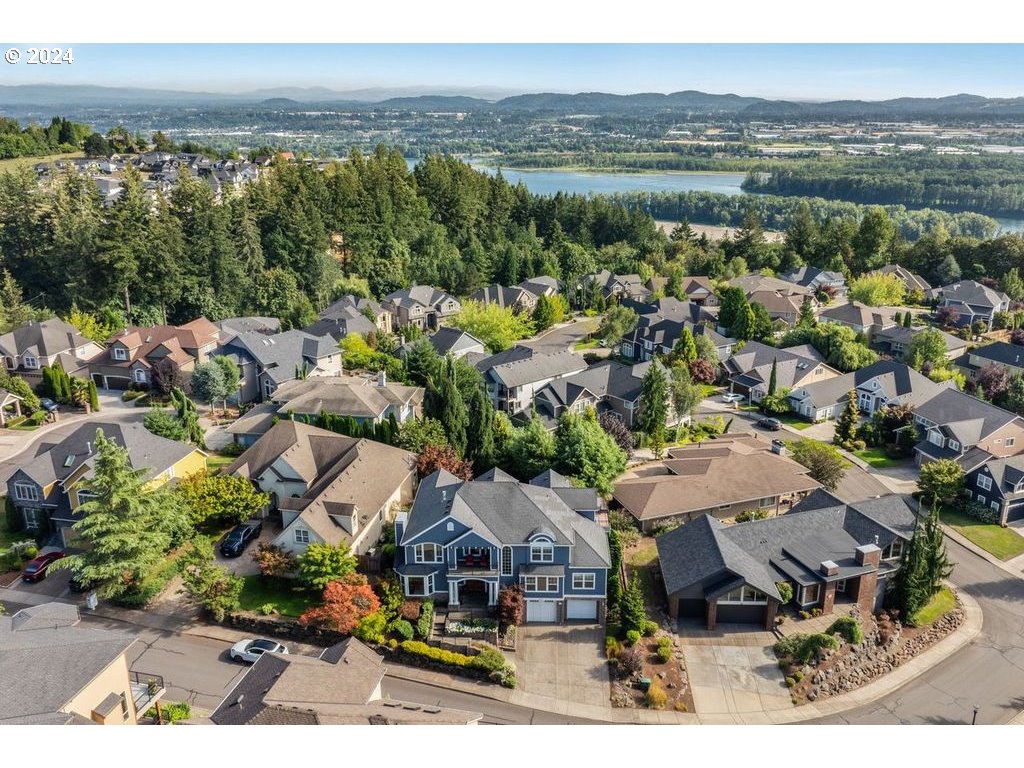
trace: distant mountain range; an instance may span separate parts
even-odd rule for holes
[[[938,98],[899,98],[881,101],[845,100],[814,102],[774,100],[728,94],[712,94],[691,90],[667,94],[645,93],[622,95],[597,92],[572,94],[544,93],[505,95],[482,88],[434,89],[426,96],[423,88],[376,88],[342,92],[321,87],[302,88],[282,87],[227,94],[223,93],[82,85],[0,85],[0,110],[7,108],[80,106],[102,108],[160,106],[260,106],[267,109],[340,108],[365,108],[424,111],[542,112],[556,114],[615,114],[643,112],[677,112],[694,115],[735,115],[748,119],[777,118],[852,117],[890,119],[934,116],[991,117],[1024,116],[1024,98],[991,98],[966,93]]]

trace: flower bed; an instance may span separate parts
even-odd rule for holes
[[[467,618],[465,619],[456,619],[448,620],[445,625],[445,630],[446,634],[455,635],[468,635],[492,633],[497,630],[497,621],[489,619],[479,619]]]

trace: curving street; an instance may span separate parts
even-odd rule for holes
[[[812,721],[827,724],[971,724],[974,706],[978,706],[977,724],[1005,724],[1024,709],[1024,580],[1015,577],[947,538],[946,543],[950,559],[957,564],[950,580],[977,600],[983,612],[984,622],[981,634],[970,644],[936,667],[902,688],[874,703],[838,716]]]

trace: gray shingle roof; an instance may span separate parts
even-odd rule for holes
[[[31,348],[38,356],[52,356],[88,344],[89,340],[82,336],[74,326],[56,317],[53,317],[41,322],[31,322],[0,336],[0,354],[14,356],[20,355]]]
[[[993,289],[973,280],[966,280],[937,288],[933,291],[945,302],[961,303],[980,307],[993,308],[1010,301],[1005,293]]]
[[[482,341],[460,329],[446,326],[440,328],[428,337],[428,340],[438,353],[443,356],[449,353],[457,356],[461,353],[470,350],[484,351],[486,347]]]
[[[893,315],[891,311],[882,308],[870,307],[859,302],[853,301],[848,303],[829,308],[820,313],[820,319],[846,324],[866,327],[875,326],[882,328],[894,324]]]
[[[341,354],[336,342],[330,335],[316,336],[294,329],[282,333],[271,335],[249,332],[239,334],[230,342],[231,346],[243,348],[262,366],[266,374],[277,384],[295,378],[295,366],[301,367],[304,362],[313,363],[320,358],[335,354]]]
[[[865,385],[875,378],[884,387],[885,393],[890,400],[919,407],[955,385],[951,382],[936,383],[903,363],[887,360],[880,360],[864,368],[829,379],[802,386],[798,391],[805,394],[798,399],[797,392],[791,393],[791,398],[802,403],[812,403],[817,409],[835,405],[845,405],[849,391]]]
[[[546,354],[529,350],[530,354],[508,362],[492,363],[489,359],[476,367],[485,373],[490,373],[493,378],[509,388],[568,375],[584,370],[587,366],[583,358],[569,351],[564,351]]]
[[[25,609],[12,616],[0,617],[0,721],[10,718],[29,716],[49,716],[65,707],[90,681],[128,650],[135,640],[125,633],[76,626],[78,620],[77,609],[44,605]]]
[[[982,360],[1016,368],[1024,368],[1024,347],[1006,342],[996,342],[975,348],[969,352],[969,356],[982,358]]]
[[[774,582],[784,575],[797,579],[825,579],[815,573],[822,562],[831,560],[840,566],[839,579],[863,570],[854,562],[856,546],[877,543],[884,548],[895,538],[909,539],[916,515],[903,496],[890,495],[848,505],[827,503],[835,498],[826,494],[815,494],[785,515],[729,526],[710,516],[703,516],[656,539],[666,590],[670,595],[698,583],[721,582],[728,573],[742,577],[746,583],[775,598],[779,598]]]
[[[403,533],[403,542],[411,541],[436,523],[448,516],[498,545],[522,545],[538,530],[548,531],[556,544],[573,546],[572,565],[591,565],[609,567],[610,559],[606,533],[601,526],[577,513],[564,502],[555,489],[505,480],[480,478],[464,483],[441,469],[422,481]]]
[[[916,409],[916,416],[937,425],[945,432],[956,439],[964,446],[973,446],[997,430],[1014,421],[1024,426],[1024,421],[1014,414],[955,389],[951,388],[942,391]],[[927,440],[918,445],[923,449],[927,449]]]

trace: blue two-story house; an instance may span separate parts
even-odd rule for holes
[[[496,606],[500,589],[517,583],[526,595],[526,622],[559,622],[567,620],[603,621],[608,569],[612,566],[606,529],[596,521],[602,502],[594,490],[573,487],[567,479],[550,470],[526,484],[499,470],[492,470],[468,483],[441,469],[422,480],[411,512],[398,514],[395,525],[396,549],[395,566],[407,597],[428,597],[451,606],[479,605]]]

